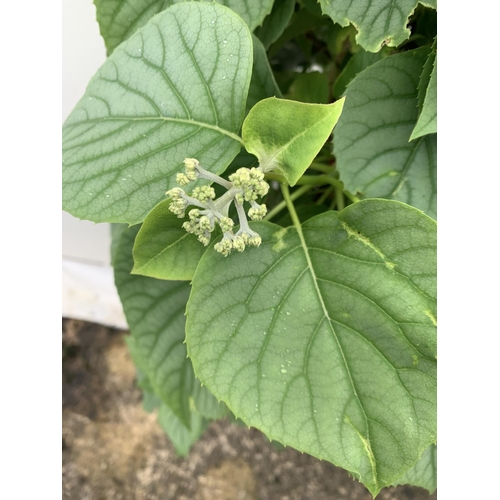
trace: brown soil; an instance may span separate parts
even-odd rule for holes
[[[145,412],[141,405],[141,393],[135,382],[135,369],[124,343],[125,332],[75,320],[63,320],[63,500],[345,500],[371,500],[371,496],[361,484],[351,479],[346,471],[290,448],[278,451],[257,429],[247,429],[225,421],[213,422],[200,440],[192,448],[189,457],[178,457],[156,420],[156,416]],[[436,500],[436,493],[430,496],[424,489],[407,486],[398,486],[384,489],[377,498],[381,500]]]

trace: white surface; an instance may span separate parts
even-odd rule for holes
[[[110,247],[111,241],[110,228],[110,224],[95,224],[89,221],[83,221],[76,219],[66,212],[62,212],[62,225],[63,229],[62,248],[63,259],[83,261],[100,265],[110,265]]]
[[[98,24],[96,20],[95,7],[91,0],[63,0],[62,5],[62,74],[63,80],[62,85],[63,89],[62,96],[62,117],[64,121],[83,94],[90,79],[106,59],[106,53],[103,39],[100,35]]]
[[[83,263],[63,260],[63,301],[62,308],[64,317],[84,320],[124,329],[128,328],[114,284],[113,271],[110,266],[104,267]]]
[[[114,283],[109,253],[111,237],[109,224],[96,224],[75,218],[63,211],[62,218],[62,246],[63,264],[62,281],[63,293],[62,316],[90,321],[116,327],[126,328],[126,323]],[[95,7],[91,0],[63,0],[62,9],[63,28],[62,77],[62,116],[63,122],[84,93],[88,82],[106,59],[105,48],[95,17]]]

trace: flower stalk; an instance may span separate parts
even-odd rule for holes
[[[188,233],[196,235],[201,243],[207,247],[217,224],[224,234],[222,240],[214,245],[214,249],[226,257],[234,250],[241,252],[248,246],[254,246],[258,247],[261,243],[261,237],[249,227],[247,216],[252,220],[261,220],[266,216],[267,210],[266,205],[257,203],[257,199],[266,195],[269,190],[269,185],[264,179],[264,173],[258,168],[241,168],[231,175],[228,180],[204,169],[196,159],[186,158],[184,162],[186,172],[177,174],[176,180],[182,187],[199,179],[204,179],[218,184],[228,190],[216,200],[215,190],[210,186],[196,187],[189,196],[182,188],[178,187],[169,190],[166,194],[171,200],[169,210],[180,218],[184,218],[187,206],[198,207],[188,211],[189,221],[184,222],[183,227]],[[233,231],[234,221],[228,216],[231,203],[235,205],[240,227],[235,235]],[[249,203],[250,207],[247,214],[243,203]]]

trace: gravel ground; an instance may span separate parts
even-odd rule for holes
[[[371,496],[361,484],[349,477],[346,471],[290,448],[278,450],[256,429],[247,429],[223,420],[212,423],[199,441],[192,448],[188,457],[178,457],[156,420],[156,416],[145,412],[141,405],[141,393],[135,383],[135,370],[124,342],[125,332],[82,321],[63,319],[63,500],[345,500],[371,500]],[[385,488],[376,499],[381,500],[436,500],[436,493],[430,496],[426,490],[408,486]]]

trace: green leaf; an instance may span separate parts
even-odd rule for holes
[[[186,0],[94,0],[96,7],[96,17],[100,27],[100,31],[108,51],[108,56],[121,43],[135,33],[138,29],[144,25],[156,14],[177,3],[184,3]],[[261,24],[266,16],[270,13],[274,0],[218,0],[217,3],[227,6],[239,15],[248,25],[251,31]],[[165,34],[168,39],[171,34],[167,31]]]
[[[356,75],[375,63],[387,55],[386,51],[382,50],[376,53],[372,53],[361,50],[352,57],[337,78],[333,86],[333,96],[337,99],[341,97],[344,93],[348,84],[354,79]]]
[[[388,57],[374,64],[357,76],[349,85],[346,92],[346,104],[335,131],[333,144],[338,170],[347,190],[353,193],[360,192],[366,197],[381,197],[402,201],[422,210],[432,217],[436,218],[436,135],[429,135],[409,143],[410,135],[417,120],[417,87],[422,68],[429,50],[423,48]]]
[[[115,258],[121,238],[122,233],[129,227],[125,224],[111,224],[110,227],[111,236],[110,255],[110,260],[112,265],[114,265]]]
[[[293,14],[292,18],[288,26],[280,37],[273,43],[268,52],[268,57],[271,59],[279,52],[287,42],[300,36],[300,35],[312,30],[318,30],[332,22],[325,16],[319,16],[315,15],[307,9],[302,9]]]
[[[298,74],[291,86],[288,97],[292,100],[309,103],[327,104],[329,100],[329,85],[327,75],[323,73],[315,72]]]
[[[356,42],[369,52],[377,52],[385,45],[396,47],[410,37],[410,29],[407,28],[409,17],[413,12],[418,4],[418,0],[358,0],[354,2],[350,0],[319,0],[324,14],[330,16],[333,21],[347,27],[351,22],[358,31]],[[423,5],[436,8],[435,0],[420,1]]]
[[[410,137],[410,141],[429,134],[437,133],[437,54],[435,44],[428,58],[421,73],[418,89],[418,99],[419,117]]]
[[[276,82],[266,54],[266,50],[258,38],[253,35],[253,68],[246,106],[247,114],[253,106],[258,102],[268,97],[276,96],[281,98],[281,92]]]
[[[115,282],[134,343],[133,357],[136,364],[149,380],[154,391],[171,409],[185,425],[190,426],[191,414],[189,406],[189,398],[193,390],[194,376],[190,360],[186,358],[185,335],[185,319],[184,312],[190,289],[189,282],[164,281],[130,274],[133,266],[132,251],[133,243],[139,227],[135,226],[123,232],[116,255],[114,266]]]
[[[347,469],[374,494],[391,483],[416,463],[422,453],[436,438],[436,223],[420,211],[401,203],[387,200],[365,200],[349,206],[340,213],[330,211],[310,219],[300,227],[283,228],[268,222],[254,223],[250,226],[262,236],[262,246],[224,258],[210,247],[202,258],[196,272],[187,309],[186,340],[196,375],[216,397],[222,399],[237,417],[262,431],[270,438]]]
[[[199,438],[206,428],[207,423],[201,415],[193,411],[191,415],[190,427],[188,429],[166,404],[162,404],[159,410],[158,421],[169,438],[180,456],[187,456],[191,447]]]
[[[218,173],[223,172],[240,150],[242,140],[236,135],[243,120],[252,64],[252,41],[248,28],[234,12],[216,3],[187,2],[173,6],[156,16],[115,51],[102,66],[91,81],[84,96],[65,122],[63,129],[63,208],[77,217],[98,222],[126,222],[133,224],[140,222],[157,203],[164,199],[165,191],[175,185],[175,174],[183,169],[183,160],[187,157],[196,157],[206,169]]]
[[[263,24],[255,30],[255,34],[260,40],[266,49],[281,36],[288,24],[294,12],[295,4],[295,0],[275,0],[271,13],[265,18]]]
[[[202,417],[206,417],[210,419],[222,418],[228,411],[224,403],[219,403],[209,391],[196,380],[193,395],[197,412],[192,409],[189,430],[168,406],[164,404],[154,390],[154,388],[150,381],[145,375],[139,367],[138,370],[138,385],[141,389],[143,394],[143,406],[144,410],[150,413],[159,408],[158,421],[180,455],[187,455],[190,447],[200,436],[208,424]],[[126,341],[135,364],[139,366],[141,362],[137,340],[131,336],[127,336]]]
[[[137,339],[131,335],[125,336],[125,342],[128,348],[136,369],[137,375],[137,385],[141,389],[143,397],[143,409],[149,413],[151,413],[162,404],[161,398],[154,392],[154,388],[142,369],[143,360],[139,353],[139,349],[137,345]]]
[[[420,460],[400,478],[393,483],[393,485],[405,484],[409,484],[427,489],[431,494],[437,489],[437,446],[433,444],[424,451]]]
[[[329,105],[304,103],[274,98],[270,98],[259,102],[252,109],[246,118],[243,125],[242,134],[246,150],[258,157],[261,168],[267,171],[278,169],[284,176],[292,187],[309,166],[331,133],[342,111],[344,100]]]
[[[186,232],[182,225],[185,221],[172,214],[169,209],[170,200],[165,200],[157,205],[146,217],[135,240],[133,250],[134,265],[131,273],[166,280],[192,280],[197,265],[206,248],[198,241],[197,237]]]
[[[211,420],[219,419],[228,414],[228,408],[223,402],[219,402],[205,386],[202,386],[196,379],[195,387],[193,393],[194,404],[197,411],[204,417]]]
[[[322,11],[319,3],[319,0],[302,0],[300,3],[304,5],[305,9],[317,16],[321,16],[322,15]]]

